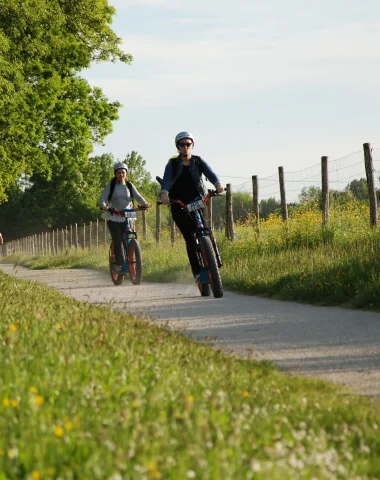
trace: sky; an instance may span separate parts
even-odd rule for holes
[[[119,63],[96,64],[80,74],[92,85],[100,87],[110,101],[121,101],[120,119],[114,123],[114,130],[105,140],[105,146],[95,148],[95,154],[112,153],[116,159],[123,160],[126,154],[135,150],[145,159],[147,170],[154,176],[162,174],[169,158],[177,152],[174,143],[175,134],[186,129],[195,135],[194,153],[205,159],[225,183],[240,184],[255,175],[260,178],[276,175],[280,165],[286,172],[299,171],[319,163],[322,155],[337,159],[361,150],[366,141],[380,148],[380,0],[234,0],[193,0],[187,3],[174,0],[108,0],[116,9],[112,28],[123,41],[123,50],[135,57],[131,65]]]

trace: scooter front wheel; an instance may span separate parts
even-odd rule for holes
[[[211,242],[208,237],[204,237],[199,239],[204,264],[208,271],[209,280],[212,291],[215,298],[219,298],[223,296],[223,288],[217,261],[213,247]]]
[[[127,257],[128,263],[129,274],[133,285],[138,285],[141,283],[143,270],[141,250],[140,246],[136,239],[132,238],[130,241],[128,247],[128,253]]]
[[[201,296],[210,296],[212,291],[211,288],[210,284],[203,284],[199,283],[198,286],[199,290],[201,294]]]

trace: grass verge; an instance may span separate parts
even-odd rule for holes
[[[270,365],[229,357],[206,345],[196,343],[180,335],[107,308],[96,307],[74,301],[42,285],[18,280],[0,272],[0,479],[76,478],[87,479],[264,479],[366,479],[380,477],[379,407],[366,398],[349,395],[340,388],[322,381],[283,375]]]

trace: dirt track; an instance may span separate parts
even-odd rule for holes
[[[144,283],[140,286],[132,286],[127,279],[120,287],[114,287],[108,274],[102,272],[82,269],[74,270],[54,270],[34,271],[18,266],[0,264],[0,268],[5,272],[23,279],[45,283],[76,299],[97,304],[112,304],[115,309],[125,310],[135,314],[149,316],[159,322],[167,322],[171,327],[180,329],[197,339],[214,338],[217,345],[242,355],[248,354],[254,358],[271,360],[282,369],[301,374],[317,376],[350,386],[356,393],[380,397],[380,314],[335,308],[317,307],[235,294],[227,291],[222,299],[201,298],[195,285]]]

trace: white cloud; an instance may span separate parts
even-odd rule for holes
[[[232,99],[250,92],[259,92],[285,86],[320,82],[328,84],[365,88],[378,85],[380,78],[380,30],[378,25],[351,24],[338,27],[307,32],[302,35],[290,35],[276,40],[256,35],[256,31],[222,30],[211,30],[201,38],[194,38],[190,41],[178,40],[174,42],[141,35],[129,35],[124,40],[125,49],[133,53],[135,60],[127,79],[107,79],[94,81],[108,93],[132,107],[167,105],[175,103],[178,97],[188,98],[190,103],[205,100]]]

